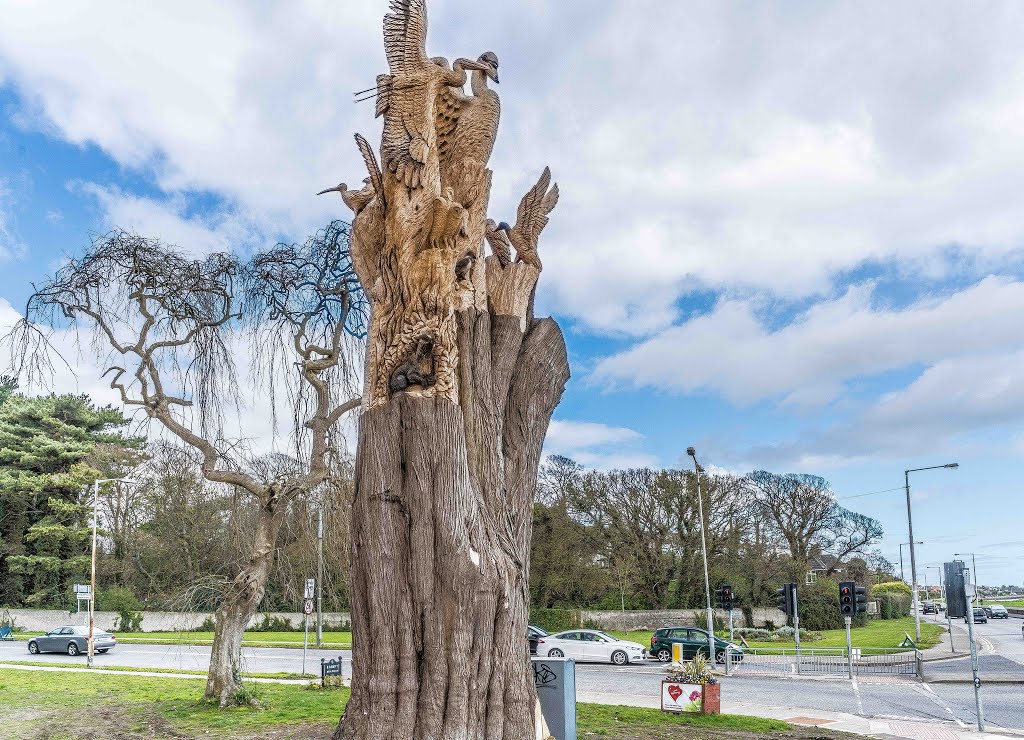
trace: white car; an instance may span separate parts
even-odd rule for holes
[[[572,658],[578,661],[608,662],[618,665],[643,661],[646,655],[645,647],[638,643],[618,639],[606,633],[596,630],[569,630],[541,638],[538,642],[537,654],[543,656]]]

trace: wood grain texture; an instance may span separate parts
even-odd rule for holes
[[[419,34],[427,28],[424,2],[393,0],[385,25],[390,73],[381,84],[377,111],[385,117],[379,170],[374,156],[363,153],[370,175],[362,191],[345,201],[354,210],[353,259],[373,302],[352,511],[351,595],[353,627],[353,692],[335,738],[486,738],[519,740],[533,736],[535,697],[527,643],[529,549],[538,463],[550,418],[570,374],[563,337],[552,319],[533,319],[533,296],[542,269],[536,246],[558,194],[547,169],[520,205],[515,228],[486,218],[492,175],[487,165],[497,132],[500,103],[486,81],[497,80],[497,56],[490,52],[454,62],[428,57]],[[485,237],[496,254],[484,257]],[[470,70],[473,94],[463,91]]]

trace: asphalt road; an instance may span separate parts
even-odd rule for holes
[[[869,717],[956,721],[969,726],[975,722],[973,688],[969,683],[921,682],[911,679],[892,677],[862,678],[854,681],[838,678],[816,680],[748,676],[724,679],[722,701],[761,706],[844,712]],[[577,668],[577,689],[580,694],[611,703],[651,703],[659,696],[663,665],[652,663],[622,667],[581,663]],[[209,661],[210,647],[122,644],[107,654],[95,656],[96,666],[205,670]],[[982,648],[982,681],[994,669],[1003,674],[1015,670],[1024,681],[1024,641],[1020,634],[1021,620],[1008,620],[977,626]],[[987,722],[1000,727],[1024,730],[1024,693],[1020,684],[982,684]],[[244,671],[264,673],[284,672],[299,673],[302,665],[302,650],[285,648],[243,648]],[[85,658],[57,654],[29,656],[26,642],[1,642],[0,661],[35,660],[72,665],[84,665]],[[928,663],[928,677],[970,679],[970,663],[964,659]],[[344,657],[344,673],[350,675],[350,651],[310,649],[307,653],[306,670],[318,674],[320,658]],[[956,631],[956,640],[963,640],[963,631]]]

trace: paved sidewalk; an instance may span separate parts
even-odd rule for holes
[[[800,708],[769,706],[722,700],[722,712],[727,713],[776,719],[794,724],[817,727],[882,739],[933,740],[956,740],[960,738],[1001,738],[1017,740],[1024,736],[1022,732],[1001,729],[979,733],[976,729],[952,722],[927,722],[906,718],[868,718],[841,712],[833,712]],[[611,704],[658,708],[660,703],[657,697],[642,697],[617,694],[581,693],[577,697],[578,701],[588,703]]]

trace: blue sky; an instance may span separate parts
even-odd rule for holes
[[[541,246],[544,264],[537,309],[557,316],[567,333],[573,377],[555,419],[546,449],[601,467],[681,464],[681,451],[693,443],[706,464],[741,473],[756,468],[823,474],[847,504],[882,521],[887,533],[883,551],[894,561],[907,531],[902,470],[957,460],[961,468],[914,474],[915,531],[927,566],[973,548],[983,583],[1024,582],[1020,464],[1024,449],[1024,187],[1024,56],[1017,37],[1024,9],[1017,3],[806,3],[562,1],[432,1],[430,53],[471,57],[492,48],[501,60],[502,126],[495,154],[491,215],[505,220],[544,165],[550,165],[563,193]],[[344,211],[338,201],[311,194],[363,171],[350,135],[380,135],[371,107],[350,102],[385,67],[379,35],[384,2],[190,3],[147,9],[132,3],[74,4],[57,17],[24,4],[0,0],[0,300],[0,322],[10,323],[31,287],[96,233],[120,225],[200,253],[297,240]],[[87,357],[81,357],[76,387],[109,399]]]

